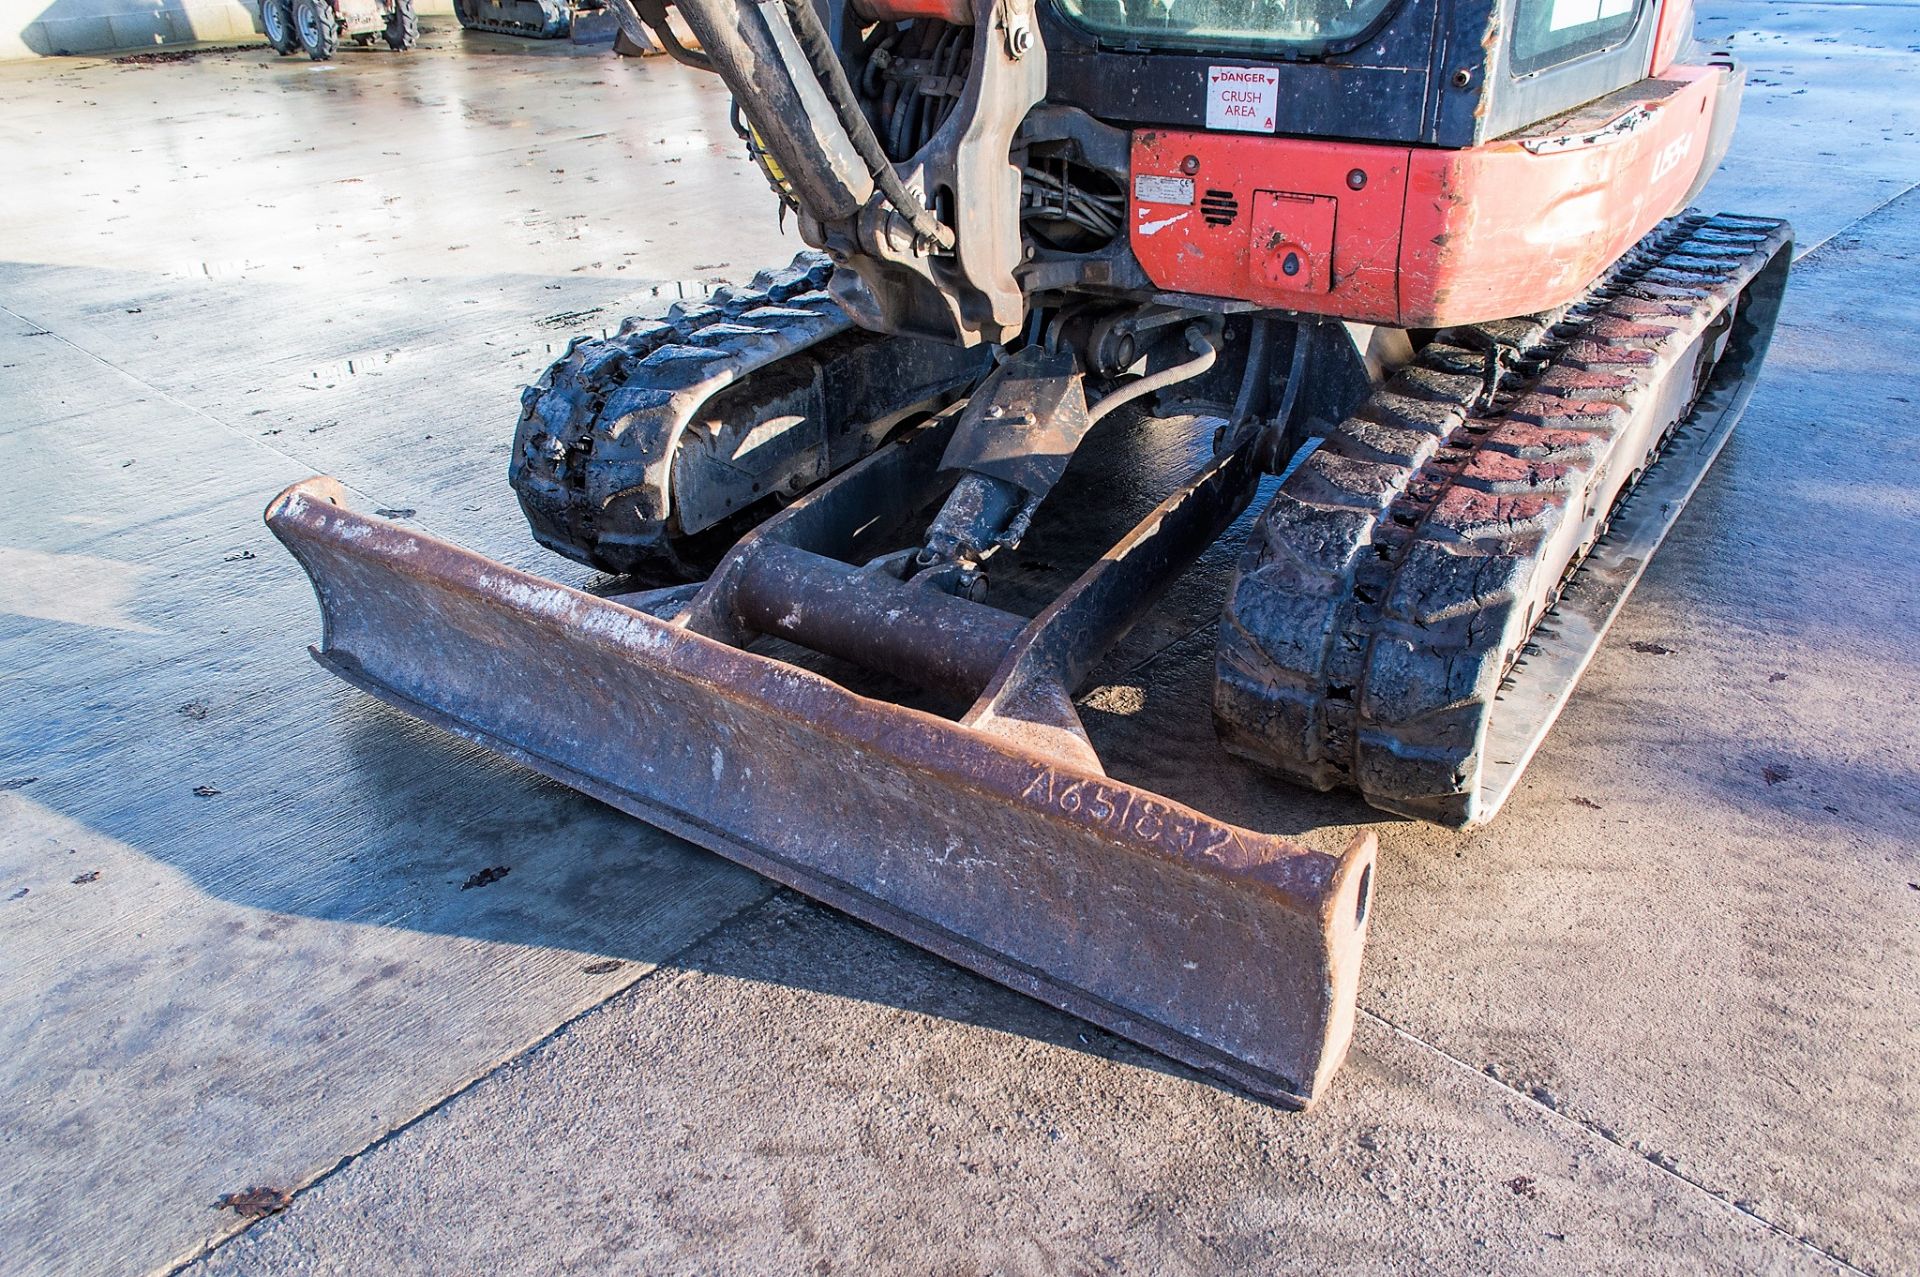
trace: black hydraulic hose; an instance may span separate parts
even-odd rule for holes
[[[667,17],[665,0],[609,0],[616,19],[627,38],[644,47],[644,35],[651,34],[664,51],[674,60],[699,70],[711,72],[717,70],[704,53],[690,49],[681,44]]]
[[[941,224],[904,184],[883,149],[859,103],[811,0],[784,0],[794,33],[809,65],[870,175],[889,203],[909,222],[916,236],[937,245],[943,251],[952,251],[956,240],[951,229]]]
[[[679,41],[677,34],[663,16],[658,26],[649,28],[659,44],[673,60],[698,70],[713,72],[717,70],[704,52],[688,48]]]

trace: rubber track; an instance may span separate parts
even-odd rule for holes
[[[653,520],[665,521],[671,506],[668,485],[671,450],[685,424],[711,395],[775,360],[852,329],[851,320],[824,290],[832,265],[823,253],[802,252],[785,268],[759,272],[744,290],[721,287],[705,300],[675,303],[662,319],[627,318],[612,338],[576,338],[538,382],[524,390],[509,476],[540,542],[570,557],[613,571],[636,571],[654,554],[671,559],[667,528],[658,528],[658,545],[602,545],[606,508],[617,496]]]
[[[1692,403],[1698,362],[1689,355],[1789,234],[1779,221],[1689,213],[1660,224],[1580,300],[1558,312],[1444,331],[1327,437],[1285,481],[1252,531],[1219,628],[1215,717],[1226,747],[1314,788],[1354,787],[1374,806],[1454,826],[1491,816],[1476,808],[1482,744],[1501,682],[1532,631]]]
[[[547,25],[539,25],[480,19],[472,19],[460,24],[466,29],[482,32],[540,39],[560,39],[568,35],[565,30],[555,33],[550,32]]]
[[[482,17],[477,15],[461,16],[456,8],[456,17],[463,29],[537,39],[565,39],[570,33],[572,12],[564,5],[546,3],[545,0],[523,0],[543,11],[539,23]]]

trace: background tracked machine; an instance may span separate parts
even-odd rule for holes
[[[571,39],[575,45],[610,43],[618,55],[637,57],[666,53],[670,49],[654,38],[631,4],[617,5],[610,0],[454,0],[454,14],[464,29],[535,39]],[[682,53],[697,52],[697,41],[689,41],[690,32],[679,31],[672,47]],[[648,9],[657,27],[670,30],[671,17],[664,5]]]
[[[453,0],[454,15],[464,29],[536,39],[563,39],[573,35],[577,42],[593,42],[579,39],[585,29],[593,28],[605,10],[599,0]]]
[[[454,0],[454,12],[457,20],[464,29],[541,39],[562,39],[571,33],[574,6],[566,0]]]
[[[1683,212],[1726,148],[1742,82],[1730,60],[1691,53],[1686,0],[832,0],[676,0],[700,52],[675,41],[661,0],[619,0],[624,18],[729,86],[741,136],[814,252],[737,290],[574,346],[525,396],[509,476],[539,541],[628,581],[596,595],[541,581],[345,505],[338,485],[316,478],[277,497],[267,519],[313,577],[325,617],[321,663],[381,697],[978,971],[1270,1099],[1303,1105],[1320,1094],[1348,1046],[1376,852],[1369,833],[1337,855],[1217,819],[1107,772],[1073,698],[1101,659],[1262,491],[1225,603],[1173,590],[1189,631],[1220,614],[1211,711],[1226,748],[1296,783],[1354,789],[1375,807],[1457,827],[1498,811],[1630,588],[1741,413],[1771,332],[1788,264],[1789,229],[1777,220]],[[1072,567],[1035,589],[1031,549]],[[1157,488],[1141,476],[1170,455],[1185,465]]]

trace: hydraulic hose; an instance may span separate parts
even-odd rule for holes
[[[1108,395],[1089,409],[1088,427],[1123,404],[1199,375],[1211,368],[1218,356],[1218,346],[1211,334],[1197,324],[1188,329],[1186,335],[1189,347],[1195,352],[1195,358],[1143,377],[1122,389]]]
[[[717,70],[704,52],[689,49],[680,42],[668,19],[666,0],[609,0],[618,24],[629,40],[644,47],[649,34],[673,60],[700,70],[711,72]]]
[[[877,192],[877,187],[800,48],[782,5],[775,0],[747,4],[739,0],[675,0],[675,5],[737,102],[750,106],[755,130],[780,173],[779,183],[807,215],[829,225],[857,216]]]
[[[954,231],[939,222],[928,208],[904,185],[882,147],[856,97],[844,69],[811,0],[784,0],[794,34],[815,76],[869,173],[888,202],[909,222],[917,238],[934,243],[943,252],[951,252],[955,244]]]

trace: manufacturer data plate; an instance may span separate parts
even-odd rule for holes
[[[1195,185],[1193,179],[1144,174],[1139,174],[1134,177],[1134,194],[1136,202],[1189,206],[1194,203]]]

